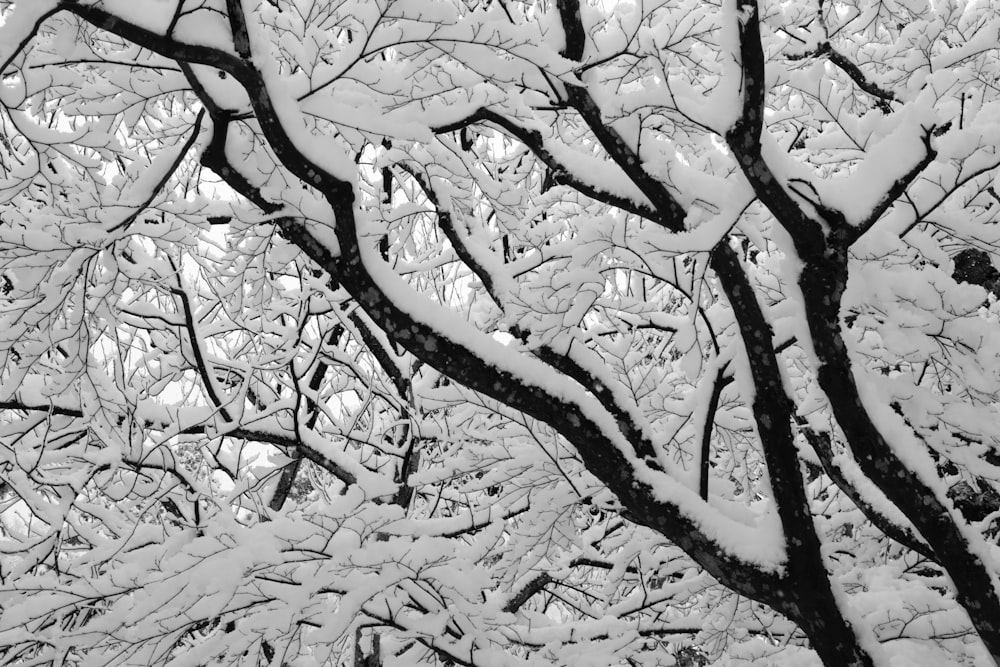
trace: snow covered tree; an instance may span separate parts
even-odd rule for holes
[[[848,665],[1000,665],[1000,316],[994,260],[1000,250],[1000,7],[992,0],[619,0],[1,0],[0,14],[0,664],[147,665]]]

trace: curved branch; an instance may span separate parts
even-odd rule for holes
[[[107,230],[108,234],[120,229],[127,228],[137,219],[140,214],[150,206],[183,162],[187,154],[198,140],[205,113],[204,108],[197,115],[189,137],[179,151],[169,167],[153,187],[144,201],[135,207],[135,211],[130,214]]]
[[[889,107],[886,103],[896,101],[896,97],[893,93],[882,88],[870,80],[856,64],[838,51],[828,42],[823,42],[817,51],[818,55],[827,55],[830,61],[842,70],[857,86],[870,95],[877,98],[883,102],[882,107],[884,111]]]
[[[215,377],[210,371],[207,364],[202,346],[202,342],[197,330],[189,298],[181,282],[180,272],[170,259],[171,265],[176,275],[178,286],[169,290],[180,299],[185,328],[189,337],[197,372],[201,378],[206,394],[214,407],[221,415],[226,422],[232,422],[233,418],[222,399],[221,393],[215,382]]]
[[[709,477],[711,457],[711,438],[716,414],[723,389],[733,381],[733,376],[724,376],[728,363],[719,368],[713,382],[713,387],[702,428],[702,438],[699,465],[700,469],[699,482],[699,491],[703,499],[707,500],[709,496]]]
[[[597,201],[603,202],[627,212],[649,219],[656,219],[659,213],[649,204],[611,192],[599,184],[586,180],[558,158],[548,147],[541,132],[522,127],[510,119],[488,109],[480,108],[459,121],[431,128],[435,133],[440,134],[451,132],[474,124],[487,123],[497,126],[529,148],[535,156],[543,162],[549,170],[548,175],[553,183],[570,187]]]

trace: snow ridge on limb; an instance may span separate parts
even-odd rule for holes
[[[800,472],[791,428],[793,404],[785,392],[772,342],[773,333],[758,304],[756,294],[728,241],[725,237],[712,252],[711,264],[734,311],[750,364],[754,388],[753,409],[785,535],[790,579],[804,586],[813,586],[808,599],[795,596],[792,590],[768,591],[765,600],[800,622],[824,661],[833,664],[870,665],[872,660],[845,619],[829,582]],[[570,102],[580,113],[614,161],[628,173],[661,212],[659,223],[676,231],[682,230],[683,211],[663,185],[653,181],[638,164],[637,156],[612,130],[603,128],[600,112],[584,89],[568,91]],[[758,80],[744,74],[745,86],[758,86],[759,104],[744,107],[744,112],[733,131],[748,134],[757,128],[757,135],[745,144],[745,152],[736,156],[747,168],[755,147],[759,156],[759,131],[763,124],[763,59],[761,55]],[[574,0],[560,0],[557,4],[567,37],[566,56],[581,57],[585,36],[578,3]],[[756,169],[758,183],[774,180],[764,164]],[[795,205],[779,185],[773,192],[787,206]],[[805,607],[814,605],[824,610],[821,614],[803,613]],[[746,21],[757,31],[755,7]],[[817,615],[824,619],[815,624]]]

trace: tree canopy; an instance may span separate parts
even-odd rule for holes
[[[982,0],[0,0],[0,665],[461,665],[471,667],[721,665],[930,666],[1000,664],[1000,275],[994,263],[1000,250],[1000,6]]]

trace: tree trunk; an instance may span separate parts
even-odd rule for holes
[[[968,613],[972,623],[996,662],[1000,665],[1000,600],[989,569],[977,555],[951,513],[931,489],[896,456],[863,405],[840,329],[839,312],[848,277],[846,244],[833,244],[833,251],[807,259],[800,280],[809,326],[820,363],[818,381],[829,400],[835,417],[860,467],[903,512],[931,547],[950,576],[955,587],[957,600]]]
[[[803,629],[826,667],[872,667],[873,663],[839,608],[822,555],[820,541],[813,521],[791,426],[794,415],[794,405],[785,390],[773,341],[773,334],[752,286],[727,237],[712,252],[711,265],[734,312],[747,355],[755,392],[752,406],[777,508],[785,535],[788,575],[781,590],[772,590],[764,601],[789,617]]]

